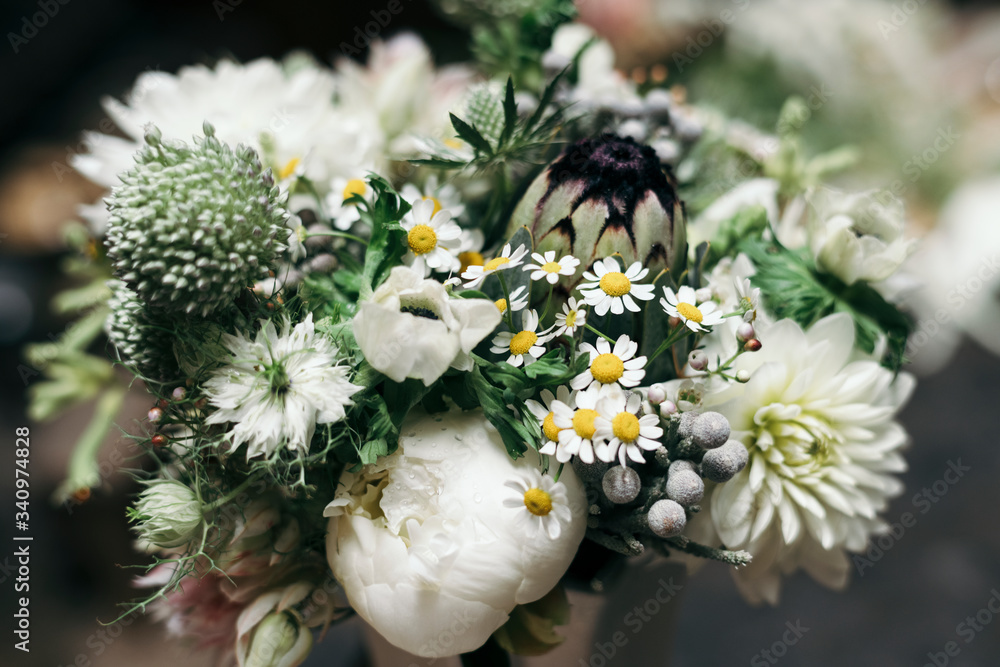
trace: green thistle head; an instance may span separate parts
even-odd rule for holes
[[[240,145],[235,151],[214,136],[214,128],[206,122],[203,137],[196,137],[194,145],[162,140],[159,131],[150,125],[145,135],[146,144],[136,156],[136,166],[120,175],[123,184],[113,189],[107,202],[110,214],[106,242],[116,275],[151,308],[171,314],[195,314],[205,317],[232,302],[237,295],[271,270],[282,245],[280,236],[287,216],[282,198],[269,169],[265,170],[254,150]]]
[[[108,304],[111,310],[105,326],[110,340],[118,351],[124,364],[147,380],[158,381],[167,381],[178,376],[178,366],[173,350],[174,336],[168,327],[156,317],[138,297],[122,281],[108,281],[112,294]]]

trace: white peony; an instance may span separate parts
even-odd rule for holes
[[[885,509],[890,498],[902,492],[902,484],[892,474],[906,469],[900,451],[908,437],[894,417],[913,389],[913,377],[904,373],[896,376],[873,359],[855,357],[853,321],[847,314],[837,314],[821,320],[805,332],[792,320],[780,320],[767,330],[767,343],[760,352],[739,356],[734,367],[752,373],[747,384],[732,383],[726,390],[705,397],[706,406],[727,416],[735,438],[746,444],[750,454],[750,464],[732,480],[715,488],[709,503],[713,524],[726,548],[748,550],[754,557],[752,564],[734,573],[741,591],[751,602],[777,602],[781,576],[802,568],[824,585],[837,588],[846,584],[850,564],[844,551],[863,552],[869,538],[887,527],[877,514]]]
[[[515,487],[536,487],[539,457],[533,452],[515,462],[508,456],[498,433],[480,412],[451,412],[441,415],[411,415],[403,426],[399,450],[357,473],[345,472],[335,499],[324,510],[330,518],[326,552],[333,573],[343,587],[354,610],[391,643],[418,656],[439,657],[470,651],[482,645],[507,619],[515,605],[539,600],[559,582],[574,556],[586,530],[586,493],[571,467],[563,469],[559,482],[524,491],[522,504],[509,502]],[[544,531],[528,524],[542,513],[548,526]]]
[[[392,270],[388,279],[375,291],[370,300],[362,302],[353,321],[355,338],[369,363],[392,380],[401,382],[408,378],[417,378],[429,386],[451,367],[461,370],[471,370],[472,362],[469,352],[482,340],[494,330],[501,320],[500,312],[492,302],[484,299],[468,299],[450,298],[443,284],[428,278],[408,267],[397,267]]]
[[[875,282],[887,279],[901,266],[913,249],[915,241],[904,239],[904,214],[902,201],[894,197],[885,202],[878,201],[873,192],[849,193],[823,188],[808,193],[806,198],[809,205],[807,220],[809,243],[819,269],[834,275],[849,285],[859,280]]]

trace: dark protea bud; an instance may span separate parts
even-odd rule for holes
[[[508,237],[523,225],[530,230],[538,253],[554,249],[558,255],[571,254],[582,262],[571,282],[575,283],[581,273],[595,261],[619,252],[627,265],[639,260],[655,274],[659,269],[679,267],[685,255],[685,233],[683,203],[678,199],[672,174],[664,170],[654,150],[631,139],[605,134],[598,138],[583,140],[571,146],[534,181],[513,214],[508,230]]]

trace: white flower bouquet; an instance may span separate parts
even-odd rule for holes
[[[412,34],[374,45],[367,66],[344,60],[331,69],[302,56],[142,75],[131,98],[105,104],[126,138],[92,135],[75,168],[110,190],[103,204],[88,207],[75,270],[91,281],[62,299],[82,316],[59,343],[29,349],[50,376],[33,390],[34,414],[44,418],[73,401],[100,395],[102,408],[83,439],[61,494],[82,499],[99,480],[92,454],[123,393],[112,365],[127,367],[155,399],[134,441],[147,451],[143,489],[130,515],[152,567],[138,582],[151,592],[135,605],[166,619],[170,632],[219,650],[219,664],[292,666],[306,659],[317,630],[357,613],[392,644],[420,656],[539,653],[558,644],[569,613],[561,583],[569,576],[599,583],[624,559],[646,553],[723,560],[748,600],[777,602],[781,577],[800,568],[831,588],[845,585],[851,554],[887,527],[878,515],[900,488],[906,434],[894,418],[914,383],[900,368],[910,324],[879,290],[908,255],[900,203],[826,186],[830,173],[850,166],[842,151],[810,158],[800,144],[802,101],[788,101],[773,136],[685,100],[683,91],[660,82],[634,83],[614,70],[607,45],[570,18],[570,3],[553,1],[526,11],[513,42],[484,26],[477,33],[477,63],[435,70],[426,47]],[[84,351],[103,329],[111,341],[111,363]],[[458,616],[468,628],[447,643],[439,640]]]

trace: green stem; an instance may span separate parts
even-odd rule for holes
[[[585,323],[584,325],[587,329],[608,341],[613,344],[617,343],[615,340],[604,334],[589,324]]]
[[[256,481],[255,477],[250,476],[230,492],[209,504],[203,506],[203,510],[207,512],[213,510],[230,501],[248,488],[250,484]]]
[[[681,324],[665,339],[651,356],[647,360],[645,367],[647,367],[661,354],[670,347],[692,333],[692,331],[682,324]]]
[[[496,271],[496,274],[500,282],[503,292],[506,305],[504,316],[509,329],[513,333],[515,329],[513,321],[513,315],[509,290],[502,271]]]
[[[355,235],[339,231],[330,230],[328,231],[321,231],[306,233],[306,238],[325,236],[340,237],[360,243],[366,246],[369,244],[369,241]]]

